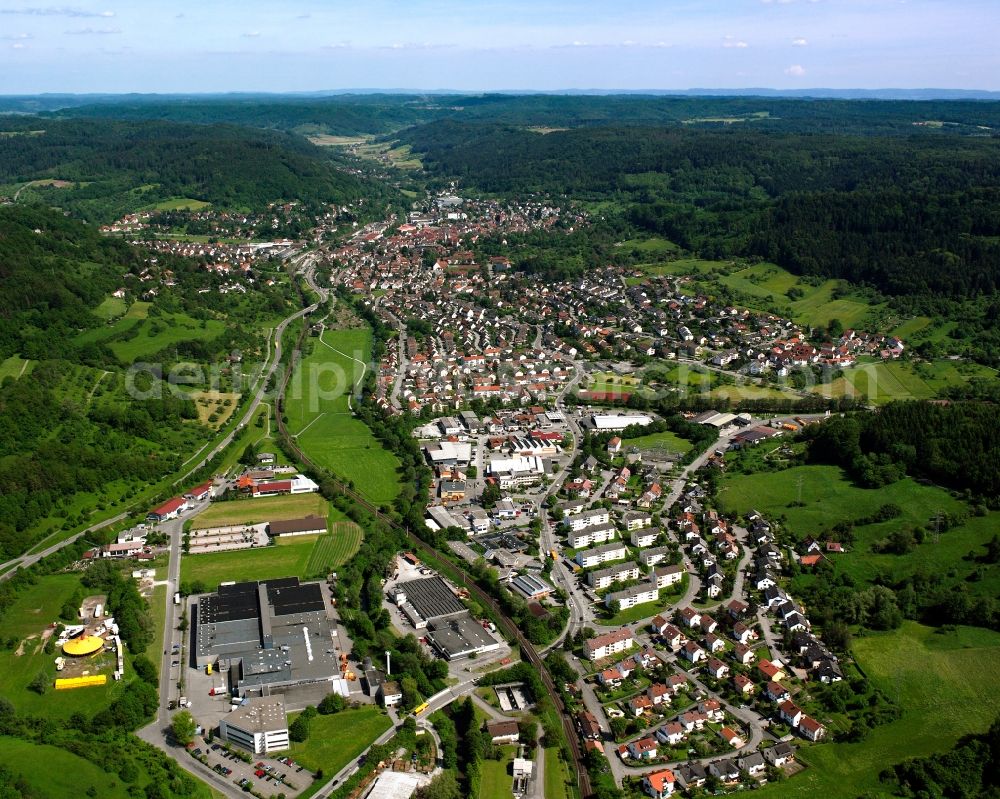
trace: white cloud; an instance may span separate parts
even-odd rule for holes
[[[798,47],[804,47],[808,45],[808,40],[804,38],[796,38],[792,40],[792,45]]]
[[[34,38],[30,33],[22,32],[23,33],[12,34],[0,36],[0,39],[10,41],[21,41],[28,40]]]
[[[246,32],[242,34],[242,38],[256,38],[261,35],[259,31],[252,31],[250,32]]]
[[[64,31],[68,35],[114,35],[119,34],[122,32],[120,28],[103,28],[97,29],[88,27],[86,28]]]
[[[20,42],[16,42],[12,44],[11,45],[11,49],[19,50],[24,49],[25,49],[26,45]]]
[[[801,77],[805,76],[806,70],[800,65],[796,64],[791,66],[784,70],[785,74],[792,77]]]
[[[747,42],[742,40],[737,40],[733,35],[725,35],[722,47],[727,48],[745,49],[749,46]]]
[[[21,7],[23,8],[4,9],[0,9],[0,14],[15,15],[46,16],[89,17],[99,17],[108,18],[116,16],[113,11],[105,11],[97,12],[83,9],[64,7]]]

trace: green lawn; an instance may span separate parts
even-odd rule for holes
[[[286,393],[285,408],[289,428],[304,451],[319,464],[354,484],[355,488],[373,502],[381,504],[391,502],[399,492],[397,470],[399,462],[395,455],[384,449],[365,424],[352,414],[348,403],[352,388],[362,375],[364,367],[351,357],[369,363],[371,350],[371,331],[368,327],[326,331],[320,340],[312,339],[312,351],[295,370]]]
[[[345,710],[337,714],[316,716],[311,722],[309,739],[305,742],[292,744],[290,756],[313,772],[322,769],[327,778],[331,777],[356,758],[384,732],[392,726],[391,719],[376,706],[366,706],[355,710]],[[298,714],[289,714],[290,725]]]
[[[211,587],[225,581],[240,581],[263,580],[292,576],[305,577],[308,573],[308,565],[315,543],[310,537],[305,540],[290,540],[284,544],[247,550],[183,556],[181,567],[181,580],[187,582],[199,580]]]
[[[568,799],[569,795],[568,787],[570,778],[565,764],[560,757],[558,748],[554,747],[544,749],[544,793],[545,799]]]
[[[501,749],[503,756],[501,760],[485,760],[481,762],[481,779],[479,795],[480,799],[510,799],[512,784],[512,775],[510,768],[517,750],[517,746],[503,746]]]
[[[193,519],[192,527],[198,529],[227,525],[291,519],[310,515],[329,516],[334,512],[330,507],[327,500],[317,493],[285,495],[218,502],[212,503],[208,508]],[[342,514],[336,511],[337,519],[343,518]]]
[[[623,439],[623,448],[639,447],[640,451],[651,450],[660,450],[664,449],[681,454],[688,452],[692,446],[690,442],[680,437],[671,431],[665,431],[647,435],[632,439]]]
[[[878,772],[907,758],[926,756],[949,749],[962,735],[985,731],[1000,711],[1000,694],[995,689],[995,673],[1000,664],[1000,633],[966,627],[944,635],[916,623],[907,622],[895,633],[870,634],[853,642],[856,659],[870,679],[905,710],[901,719],[875,729],[864,742],[855,744],[824,744],[800,750],[799,759],[811,768],[788,781],[766,787],[759,795],[767,797],[827,797],[831,799],[889,795],[878,781]]]

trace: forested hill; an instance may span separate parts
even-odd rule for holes
[[[232,126],[185,125],[169,122],[137,122],[106,120],[43,120],[36,118],[0,120],[0,183],[8,185],[49,178],[74,183],[53,191],[50,201],[92,221],[110,221],[126,213],[171,197],[185,197],[208,202],[219,208],[260,209],[275,201],[296,200],[317,204],[350,202],[372,190],[332,160],[329,153],[292,134]]]
[[[611,126],[568,129],[542,134],[506,125],[445,120],[407,130],[401,138],[419,152],[432,174],[491,192],[539,192],[597,199],[618,198],[634,223],[705,257],[760,256],[800,273],[847,278],[891,294],[930,294],[968,296],[1000,290],[1000,138],[951,136],[871,136],[791,133],[734,127],[725,130]]]
[[[96,326],[100,322],[91,312],[107,296],[121,285],[123,272],[142,268],[144,254],[121,240],[102,236],[94,229],[46,209],[9,206],[0,208],[0,359],[18,353],[29,359],[64,357],[73,350],[72,339],[80,330]]]
[[[971,100],[878,101],[845,99],[744,96],[555,95],[551,94],[525,95],[495,94],[471,95],[440,95],[349,94],[321,97],[268,95],[219,97],[111,96],[100,98],[65,97],[62,108],[52,98],[40,98],[34,107],[58,117],[91,117],[207,123],[230,123],[303,132],[322,132],[339,135],[378,134],[441,118],[538,127],[580,127],[630,124],[634,125],[716,127],[740,124],[768,130],[903,135],[913,133],[982,135],[984,129],[1000,129],[1000,103]]]
[[[144,98],[140,100],[121,99],[54,111],[52,115],[60,118],[83,117],[135,120],[166,120],[185,123],[210,124],[225,123],[306,133],[322,133],[338,135],[379,134],[437,118],[445,111],[437,102],[409,96],[378,95],[361,97],[345,96],[313,98],[269,96],[240,98],[194,99]]]

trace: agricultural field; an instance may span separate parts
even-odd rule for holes
[[[882,523],[854,527],[855,542],[845,554],[830,556],[837,571],[849,573],[860,583],[868,582],[880,574],[888,574],[897,580],[914,573],[930,570],[956,573],[960,578],[978,568],[980,579],[967,583],[970,592],[994,595],[1000,588],[1000,566],[966,562],[966,554],[981,550],[996,532],[1000,514],[992,513],[982,517],[970,516],[965,522],[935,537],[931,535],[907,554],[872,553],[871,546],[897,530],[922,526],[933,529],[937,513],[955,514],[969,509],[946,490],[907,478],[879,489],[867,489],[856,487],[838,466],[807,465],[776,472],[766,471],[748,475],[730,473],[723,478],[719,495],[720,507],[723,512],[744,514],[752,507],[773,518],[784,518],[784,525],[796,536],[820,535],[841,521],[851,521],[872,515],[883,505],[891,502],[903,509],[900,517]],[[796,506],[800,495],[800,484],[802,506]]]
[[[247,524],[303,517],[308,515],[335,516],[337,520],[344,518],[338,511],[331,509],[327,500],[317,493],[286,495],[215,502],[195,517],[192,522],[192,528],[199,529],[234,524]]]
[[[304,742],[291,744],[290,757],[314,772],[321,769],[325,775],[332,776],[357,757],[383,733],[393,726],[388,716],[377,707],[369,705],[358,709],[348,709],[335,714],[315,716],[311,722],[309,738]],[[292,712],[289,716],[289,725],[299,715]]]
[[[945,633],[907,621],[899,630],[888,633],[869,633],[853,642],[854,656],[869,678],[893,701],[900,703],[904,711],[900,720],[875,728],[862,743],[825,744],[801,749],[798,758],[810,768],[790,780],[767,787],[758,793],[761,797],[829,797],[835,799],[887,794],[877,777],[883,769],[909,758],[926,756],[951,748],[964,734],[984,732],[1000,713],[1000,696],[995,689],[995,670],[1000,664],[1000,634],[982,629],[961,627]]]
[[[317,463],[352,483],[357,490],[373,502],[383,504],[391,502],[399,492],[397,470],[399,462],[395,455],[384,449],[366,425],[354,416],[350,408],[352,388],[362,378],[371,354],[371,331],[367,328],[327,330],[319,340],[314,339],[312,352],[297,367],[289,384],[284,406],[289,429],[303,450]]]
[[[337,521],[332,523],[332,530],[327,536],[318,536],[307,564],[307,572],[315,574],[327,572],[351,559],[359,549],[363,539],[363,532],[358,525],[350,521]]]
[[[996,377],[996,370],[970,362],[943,360],[934,362],[920,362],[896,361],[860,364],[845,370],[842,376],[832,382],[814,387],[812,391],[827,396],[866,396],[874,405],[904,399],[928,399],[938,396],[946,387],[963,384],[976,377]]]

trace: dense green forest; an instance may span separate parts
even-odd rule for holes
[[[344,171],[330,153],[292,134],[226,125],[196,125],[157,121],[143,122],[108,120],[43,120],[36,118],[7,118],[0,125],[9,134],[0,136],[0,184],[14,185],[40,179],[68,181],[74,185],[48,189],[44,199],[90,221],[106,222],[173,196],[201,200],[222,208],[260,210],[272,202],[296,200],[314,205],[351,202],[371,191],[359,178]]]
[[[1000,105],[976,100],[917,100],[872,102],[864,99],[740,96],[652,96],[636,94],[597,96],[483,94],[465,95],[344,94],[323,97],[260,95],[205,97],[131,96],[44,98],[19,106],[63,117],[102,117],[124,119],[167,119],[180,122],[214,123],[223,122],[289,130],[313,130],[342,135],[389,132],[410,125],[442,118],[500,122],[512,125],[547,127],[579,127],[627,124],[716,127],[734,124],[746,124],[769,130],[793,131],[798,130],[889,134],[912,133],[918,123],[920,132],[980,135],[985,128],[1000,128]]]
[[[890,403],[877,412],[831,419],[825,424],[807,428],[805,434],[810,442],[809,454],[812,460],[840,465],[847,469],[862,486],[875,487],[894,481],[906,474],[926,478],[938,483],[994,500],[1000,493],[1000,430],[996,423],[995,405],[978,402],[929,403],[916,401]]]
[[[497,193],[536,192],[601,200],[614,199],[624,206],[632,223],[708,258],[758,255],[799,273],[846,278],[891,294],[941,294],[966,297],[1000,288],[1000,143],[996,139],[923,135],[884,137],[751,130],[745,127],[722,130],[611,126],[559,130],[543,135],[511,126],[446,120],[414,128],[401,134],[422,156],[431,174]]]

